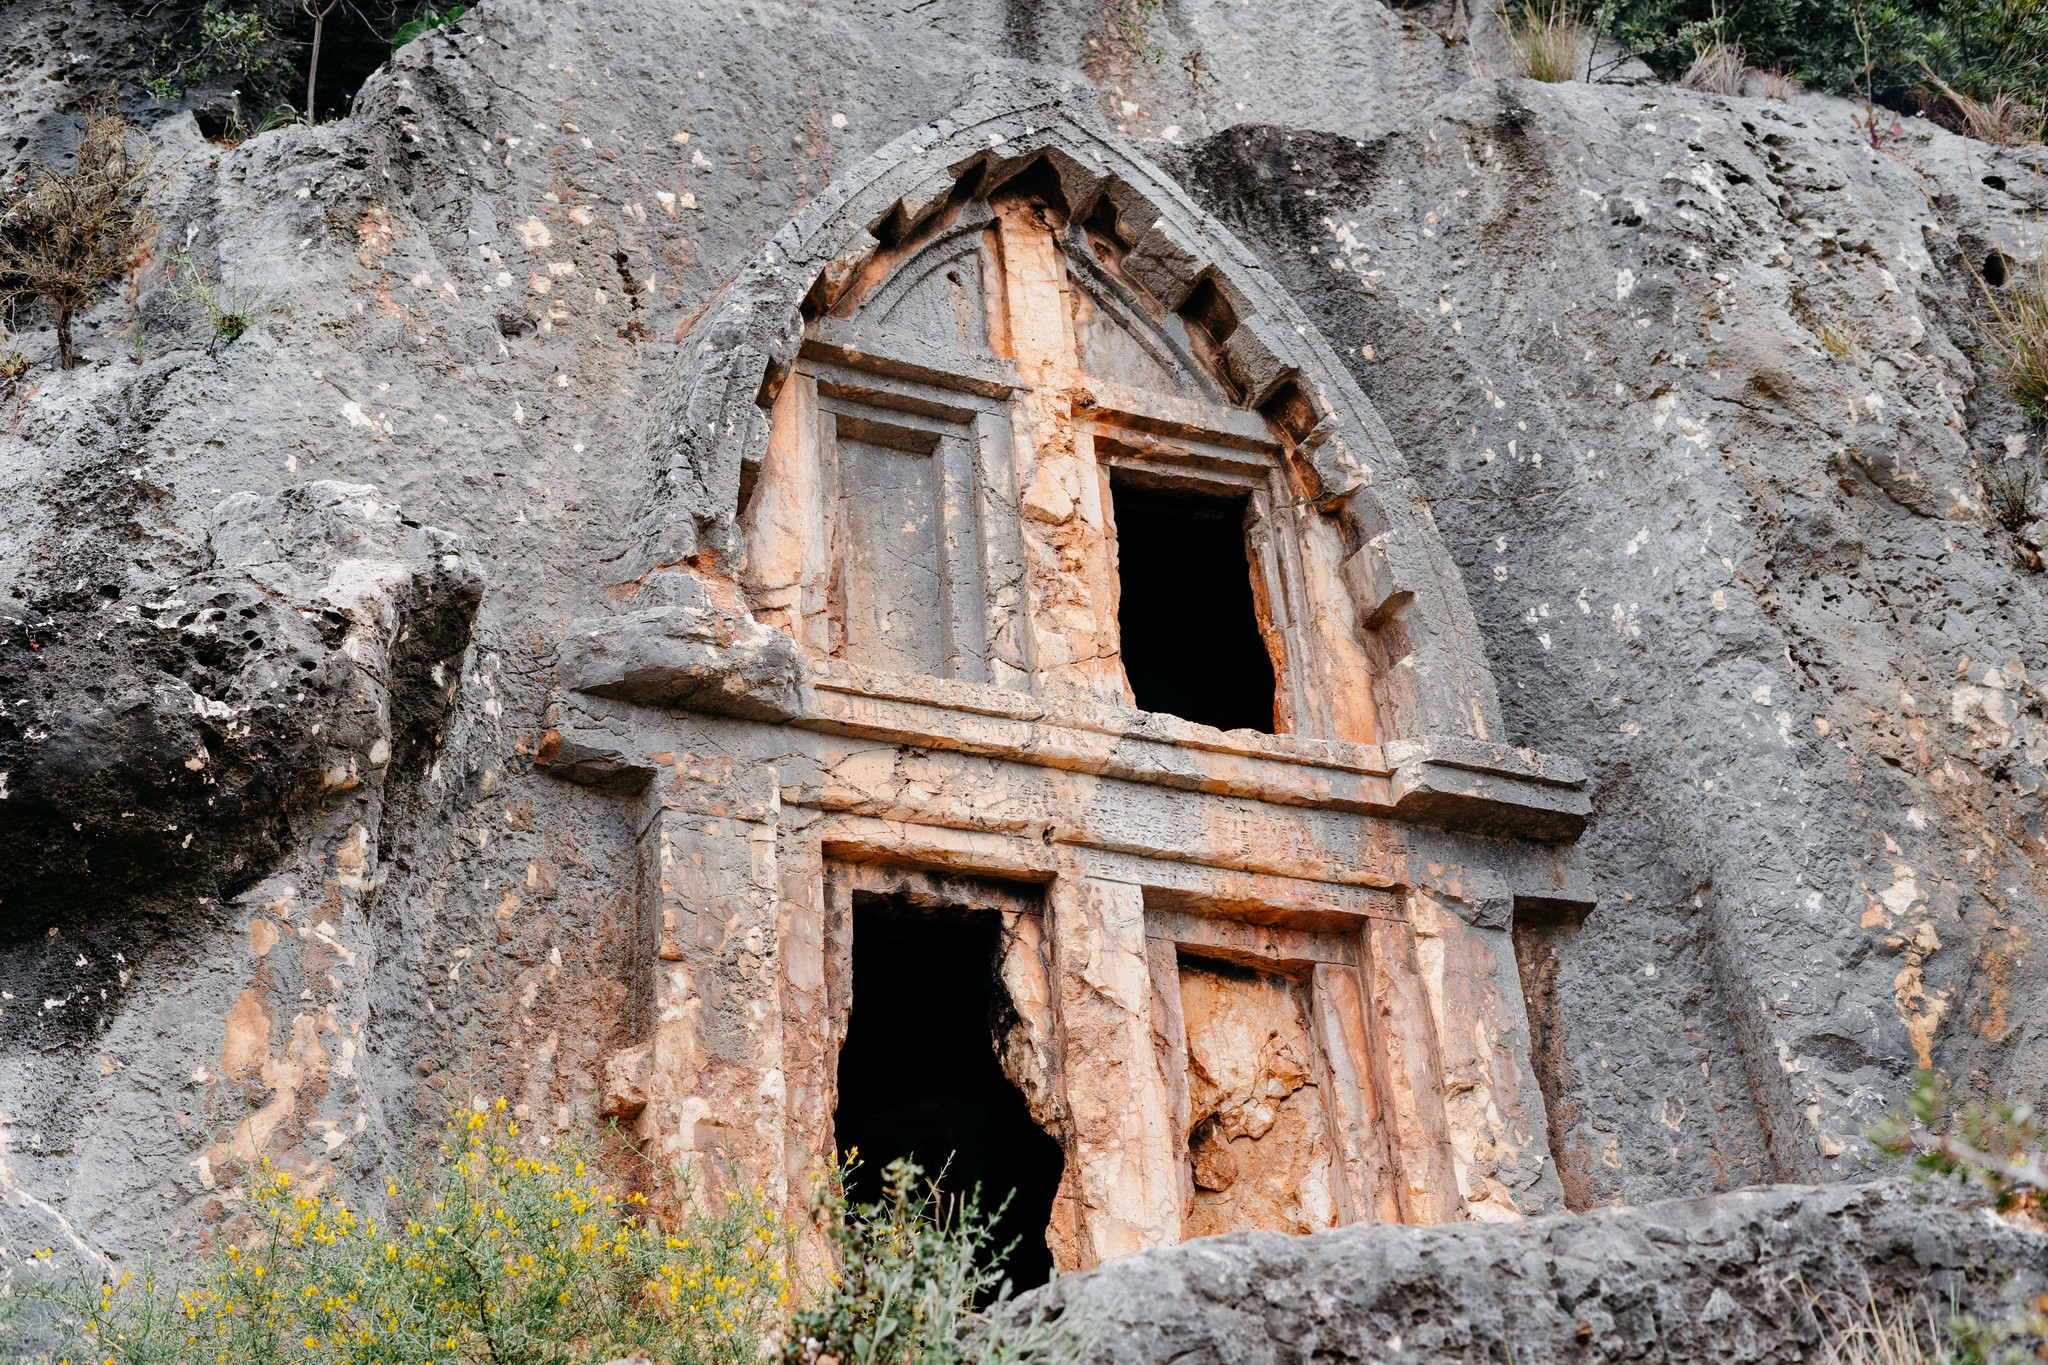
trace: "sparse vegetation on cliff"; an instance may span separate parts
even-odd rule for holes
[[[24,188],[0,204],[0,297],[10,302],[40,300],[52,311],[62,369],[76,364],[72,327],[74,314],[88,306],[103,288],[137,266],[156,223],[147,202],[154,175],[154,160],[146,144],[132,133],[111,95],[96,102],[86,113],[71,167],[67,171],[41,162],[28,175]]]
[[[945,1207],[923,1187],[917,1166],[893,1164],[882,1203],[849,1208],[834,1180],[819,1203],[840,1268],[822,1285],[794,1283],[795,1235],[754,1191],[684,1200],[693,1210],[665,1227],[640,1193],[618,1194],[579,1142],[531,1143],[501,1101],[456,1112],[424,1177],[388,1185],[381,1214],[370,1213],[266,1163],[249,1172],[242,1212],[220,1231],[216,1253],[199,1265],[129,1272],[40,1252],[10,1280],[0,1279],[0,1324],[57,1348],[22,1361],[94,1360],[129,1365],[553,1365],[629,1358],[679,1365],[753,1365],[780,1348],[788,1361],[905,1365],[1062,1360],[1056,1329],[1037,1318],[1004,1313],[1008,1290],[990,1242],[992,1222],[971,1200]]]
[[[1518,75],[1549,83],[1565,82],[1584,76],[1592,52],[1593,35],[1568,4],[1555,0],[1544,7],[1529,3],[1519,10],[1503,14],[1508,40]]]
[[[14,1288],[69,1348],[70,1356],[138,1365],[262,1362],[296,1365],[604,1360],[644,1353],[677,1365],[749,1365],[787,1311],[786,1233],[756,1198],[735,1195],[667,1231],[645,1215],[644,1196],[612,1193],[576,1143],[550,1142],[532,1153],[501,1102],[454,1117],[429,1173],[416,1184],[391,1183],[379,1217],[266,1166],[250,1172],[243,1228],[222,1233],[217,1253],[189,1278],[170,1266],[104,1280],[94,1267],[52,1273]]]
[[[1749,64],[1789,75],[1815,89],[1858,96],[1868,90],[1878,102],[1901,112],[1923,107],[1929,115],[1963,132],[1968,111],[1943,90],[1958,93],[1981,108],[2000,107],[2010,128],[2037,128],[2041,109],[2048,104],[2048,8],[2034,0],[1816,0],[1725,4],[1720,0],[1581,0],[1576,16],[1672,80],[1685,76],[1701,50],[1738,49]]]
[[[1041,1316],[1007,1309],[1009,1286],[1001,1266],[1008,1249],[994,1245],[996,1214],[983,1211],[974,1197],[950,1202],[926,1185],[916,1164],[897,1160],[885,1169],[883,1198],[872,1205],[849,1206],[837,1180],[821,1189],[816,1213],[832,1240],[839,1272],[810,1305],[798,1312],[783,1352],[784,1365],[952,1365],[956,1362],[1056,1362],[1074,1358],[1079,1341],[1070,1330]]]
[[[1921,1173],[1954,1179],[1986,1191],[2004,1214],[2035,1222],[2048,1222],[2048,1123],[2029,1103],[1955,1106],[1947,1084],[1936,1072],[1918,1072],[1903,1109],[1872,1129],[1869,1136],[1881,1151],[1908,1158]]]

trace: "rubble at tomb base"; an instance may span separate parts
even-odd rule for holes
[[[1339,1364],[1477,1365],[1656,1360],[1674,1365],[1811,1361],[1848,1347],[1848,1327],[1868,1312],[1913,1314],[1923,1340],[1928,1303],[1937,1323],[1964,1316],[1988,1326],[2025,1322],[2048,1285],[2048,1238],[1908,1183],[1820,1187],[1782,1186],[1497,1226],[1348,1228],[1301,1239],[1245,1233],[1139,1254],[1026,1297],[1078,1323],[1089,1365],[1269,1365],[1311,1360]],[[2030,1340],[2021,1336],[2008,1347],[2025,1353]]]

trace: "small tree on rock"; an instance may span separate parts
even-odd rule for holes
[[[88,306],[103,287],[126,274],[144,249],[155,220],[146,202],[155,164],[147,144],[133,138],[115,100],[109,95],[89,107],[69,172],[40,161],[27,175],[21,188],[0,205],[0,288],[8,299],[42,299],[54,314],[61,367],[68,370],[76,364],[71,325],[76,312]]]

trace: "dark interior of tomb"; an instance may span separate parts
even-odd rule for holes
[[[1245,499],[1156,490],[1115,478],[1112,488],[1120,584],[1119,620],[1123,663],[1137,706],[1223,729],[1274,730],[1275,676],[1258,626],[1244,529]]]
[[[858,1203],[879,1198],[884,1167],[897,1156],[915,1159],[949,1196],[963,1195],[979,1185],[984,1209],[1015,1190],[993,1238],[996,1249],[1015,1241],[1004,1268],[1019,1288],[1045,1283],[1053,1267],[1044,1236],[1064,1162],[1060,1146],[1031,1119],[1023,1096],[1003,1073],[994,1040],[1012,1007],[997,977],[1000,925],[995,913],[952,909],[925,914],[892,897],[856,895],[853,912],[851,1018],[839,1061],[835,1139],[841,1154],[857,1147],[860,1163],[849,1180],[849,1195]]]

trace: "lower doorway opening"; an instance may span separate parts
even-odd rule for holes
[[[1112,499],[1116,532],[1121,658],[1136,706],[1222,729],[1247,729],[1270,734],[1275,728],[1276,681],[1272,661],[1259,628],[1245,530],[1247,498],[1205,495],[1150,488],[1122,478],[1112,478]]]
[[[982,1208],[991,1210],[1008,1194],[1009,1204],[995,1231],[996,1248],[1015,1241],[1003,1268],[1019,1289],[1045,1283],[1053,1268],[1045,1236],[1064,1162],[1059,1143],[1033,1121],[1022,1094],[1003,1072],[995,1042],[1012,1006],[997,976],[1002,923],[996,911],[914,909],[895,896],[857,893],[853,900],[851,1014],[839,1058],[835,1140],[841,1154],[857,1147],[860,1158],[847,1192],[856,1203],[880,1198],[883,1168],[899,1156],[915,1160],[949,1198],[980,1188]]]

